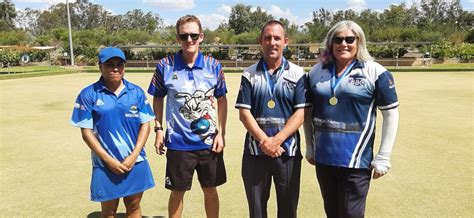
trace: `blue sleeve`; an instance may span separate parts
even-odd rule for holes
[[[164,80],[164,71],[163,71],[161,63],[159,63],[158,65],[157,63],[156,69],[153,76],[148,89],[148,93],[153,96],[162,97],[166,96],[168,90],[167,89]]]
[[[308,107],[311,105],[308,101],[307,90],[307,77],[305,73],[297,82],[296,84],[294,96],[294,108],[301,108]]]
[[[140,107],[139,110],[139,114],[140,122],[143,123],[149,122],[149,121],[154,119],[155,117],[151,106],[145,95],[143,90],[140,88],[138,88],[138,99]]]
[[[397,94],[396,92],[394,80],[392,75],[389,71],[385,71],[385,72],[379,75],[375,83],[375,102],[376,106],[378,106],[380,110],[385,110],[395,108],[399,105]]]
[[[93,123],[92,110],[94,105],[94,101],[92,93],[87,88],[83,90],[80,93],[77,97],[75,102],[73,111],[71,119],[71,123],[72,125],[77,127],[84,128],[93,129]]]
[[[224,73],[222,69],[222,64],[221,66],[220,61],[215,68],[216,69],[214,69],[217,74],[217,83],[216,88],[214,94],[215,97],[218,98],[222,96],[226,95],[227,91],[225,79]]]
[[[251,109],[252,101],[252,97],[251,99],[252,93],[252,87],[250,82],[246,77],[242,76],[241,78],[241,82],[237,98],[235,108],[242,108]]]

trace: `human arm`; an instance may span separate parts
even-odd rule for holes
[[[304,126],[306,149],[305,157],[308,162],[313,165],[317,164],[316,163],[314,155],[313,140],[313,131],[312,116],[312,112],[311,107],[305,109],[304,122],[303,126]]]
[[[249,109],[241,108],[239,108],[239,118],[242,123],[252,137],[256,139],[259,143],[261,145],[263,145],[269,138],[266,134],[259,126],[257,122],[251,113]],[[281,147],[279,146],[270,151],[269,148],[264,150],[263,146],[261,148],[263,152],[267,155],[274,157],[277,157],[281,155],[284,151],[285,150]]]
[[[377,179],[386,174],[391,167],[390,158],[392,150],[395,140],[398,128],[399,118],[399,111],[397,106],[396,108],[385,110],[381,110],[382,116],[383,116],[382,133],[381,144],[378,153],[372,161],[371,165],[374,169],[373,179]]]
[[[164,97],[160,97],[154,96],[153,99],[153,109],[155,116],[155,127],[162,127],[163,114],[164,104]],[[159,130],[155,132],[155,140],[154,144],[156,151],[156,153],[161,155],[165,153],[164,144],[164,130]]]
[[[272,137],[270,137],[266,140],[264,140],[262,145],[261,146],[262,151],[265,153],[275,154],[275,151],[279,150],[281,150],[276,148],[281,148],[281,144],[290,136],[295,133],[298,129],[303,123],[304,119],[304,108],[298,108],[290,117],[283,128],[276,135]]]
[[[131,170],[135,164],[137,159],[145,144],[148,138],[150,131],[150,126],[149,122],[145,122],[140,125],[140,128],[135,146],[133,150],[130,154],[130,155],[125,158],[126,159],[122,161],[122,164],[126,166],[129,170]]]
[[[222,152],[225,146],[225,134],[226,130],[227,110],[228,105],[227,103],[227,99],[225,95],[218,98],[217,101],[218,109],[217,107],[218,121],[218,132],[216,136],[215,137],[212,149],[212,151],[218,153]]]
[[[86,128],[81,128],[81,131],[82,137],[84,141],[93,152],[101,159],[114,174],[122,174],[127,172],[131,170],[130,169],[119,161],[108,154],[102,146],[93,132],[92,129]]]

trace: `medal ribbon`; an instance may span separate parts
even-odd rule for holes
[[[275,85],[271,79],[270,76],[270,74],[267,69],[266,65],[267,64],[263,61],[262,65],[266,80],[267,80],[267,87],[269,91],[270,96],[272,100],[274,99]],[[280,69],[277,73],[277,76],[283,72],[284,68],[284,60],[282,57],[282,64]]]
[[[331,86],[331,90],[332,96],[336,96],[335,95],[336,90],[340,84],[341,80],[350,72],[356,61],[354,59],[349,66],[348,66],[340,77],[336,79],[336,71],[335,73],[336,68],[335,64],[332,65],[330,69],[331,73],[332,73]]]

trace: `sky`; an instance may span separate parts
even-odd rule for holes
[[[352,9],[358,11],[365,9],[369,9],[381,11],[387,8],[392,4],[398,4],[405,2],[407,6],[421,1],[419,0],[330,0],[263,0],[264,1],[250,0],[90,0],[88,1],[101,5],[107,10],[115,14],[122,14],[134,9],[142,9],[145,13],[149,12],[156,13],[164,20],[165,25],[170,25],[175,24],[176,20],[183,15],[190,14],[196,15],[201,21],[203,27],[213,30],[217,28],[219,24],[227,20],[231,11],[232,6],[240,3],[251,6],[256,9],[257,5],[277,19],[281,18],[287,18],[291,23],[301,25],[312,20],[312,12],[322,8],[336,11],[339,10]],[[43,10],[54,4],[67,1],[65,0],[12,0],[17,9],[31,8]],[[464,10],[470,11],[474,11],[474,0],[461,0],[461,4]],[[69,0],[70,3],[76,0]]]

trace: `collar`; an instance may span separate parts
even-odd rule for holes
[[[98,81],[94,84],[94,90],[97,91],[103,91],[108,89],[105,86],[103,79],[103,77],[101,76]],[[126,79],[122,79],[123,82],[125,87],[127,90],[131,90],[135,88],[134,87],[130,85],[130,84]]]
[[[282,58],[282,65],[281,65],[274,71],[277,71],[283,66],[285,70],[289,70],[289,64],[287,60],[283,57]],[[262,71],[262,73],[264,69],[263,66],[264,61],[263,56],[259,61],[257,67],[257,71]]]
[[[353,65],[353,69],[358,68],[364,68],[365,65],[364,62],[360,61],[356,59],[355,62],[354,67]],[[329,71],[330,66],[336,64],[334,63],[325,63],[327,64],[323,64],[322,69],[328,69]]]
[[[198,55],[196,59],[193,67],[191,68],[184,62],[184,59],[182,54],[182,50],[181,50],[175,54],[174,59],[175,59],[174,70],[181,70],[185,68],[191,69],[195,68],[203,69],[204,67],[204,58],[201,52],[199,51],[198,50]]]

